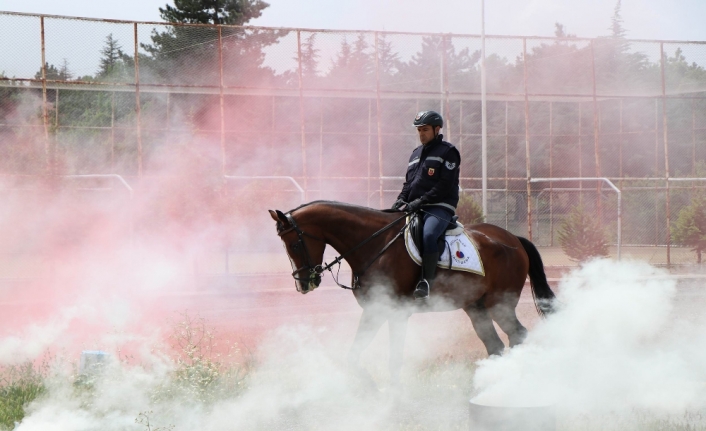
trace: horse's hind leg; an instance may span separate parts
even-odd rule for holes
[[[527,335],[527,330],[519,321],[516,315],[515,308],[512,304],[505,302],[499,302],[488,308],[492,318],[508,336],[510,347],[520,344],[523,342]]]
[[[475,331],[478,336],[484,344],[487,350],[489,356],[496,355],[501,355],[504,349],[504,344],[497,334],[491,318],[481,299],[475,303],[465,308],[464,310],[471,320]]]

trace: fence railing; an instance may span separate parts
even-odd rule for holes
[[[379,207],[389,206],[417,139],[410,123],[419,110],[438,109],[445,118],[444,136],[461,151],[461,184],[464,189],[479,189],[482,183],[480,97],[480,37],[475,35],[267,28],[118,21],[0,12],[0,175],[9,176],[116,175],[138,185],[145,177],[165,174],[166,158],[178,165],[198,154],[202,177],[282,178],[293,183],[302,200],[331,197]],[[486,218],[532,238],[540,213],[531,207],[544,205],[541,180],[566,181],[570,178],[607,178],[622,192],[623,213],[602,221],[619,224],[617,241],[667,246],[667,263],[672,263],[670,230],[677,213],[702,189],[706,168],[706,42],[497,36],[486,36],[489,213]],[[595,189],[581,181],[565,186],[579,189],[579,198]],[[549,244],[553,244],[554,216],[563,212],[559,209],[549,212]],[[556,201],[563,206],[572,200],[567,193]]]

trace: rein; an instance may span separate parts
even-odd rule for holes
[[[353,286],[349,287],[342,284],[338,281],[341,262],[349,255],[371,241],[390,229],[401,220],[408,216],[406,213],[385,226],[334,259],[331,263],[322,265],[312,265],[312,261],[308,249],[304,240],[304,236],[326,243],[325,239],[314,236],[303,231],[296,223],[291,214],[287,213],[285,216],[291,227],[278,233],[279,237],[293,230],[298,234],[299,241],[296,245],[301,245],[304,251],[306,260],[306,266],[302,266],[291,272],[294,279],[301,282],[311,282],[313,279],[317,286],[321,280],[321,274],[327,270],[331,273],[332,277],[337,285],[342,288],[349,290],[356,290],[359,286],[359,279],[372,265],[376,260],[380,258],[399,237],[403,234],[409,223],[406,223],[393,239],[386,244],[375,257],[366,264],[361,272],[357,273],[353,272]],[[308,269],[309,271],[309,278],[305,278],[297,277],[297,274]],[[336,265],[338,265],[337,273],[334,275],[332,268]]]

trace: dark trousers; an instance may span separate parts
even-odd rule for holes
[[[423,252],[426,254],[441,252],[441,250],[438,250],[437,241],[447,229],[450,221],[453,216],[453,212],[444,207],[436,206],[426,206],[422,209],[426,212],[422,212],[424,224],[423,231]]]

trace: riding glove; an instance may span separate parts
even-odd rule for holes
[[[426,201],[422,198],[418,198],[408,204],[407,203],[406,211],[409,212],[414,212],[418,211],[425,202]]]
[[[397,199],[397,201],[392,205],[391,209],[396,211],[400,209],[401,207],[405,205],[405,203],[403,199]]]

